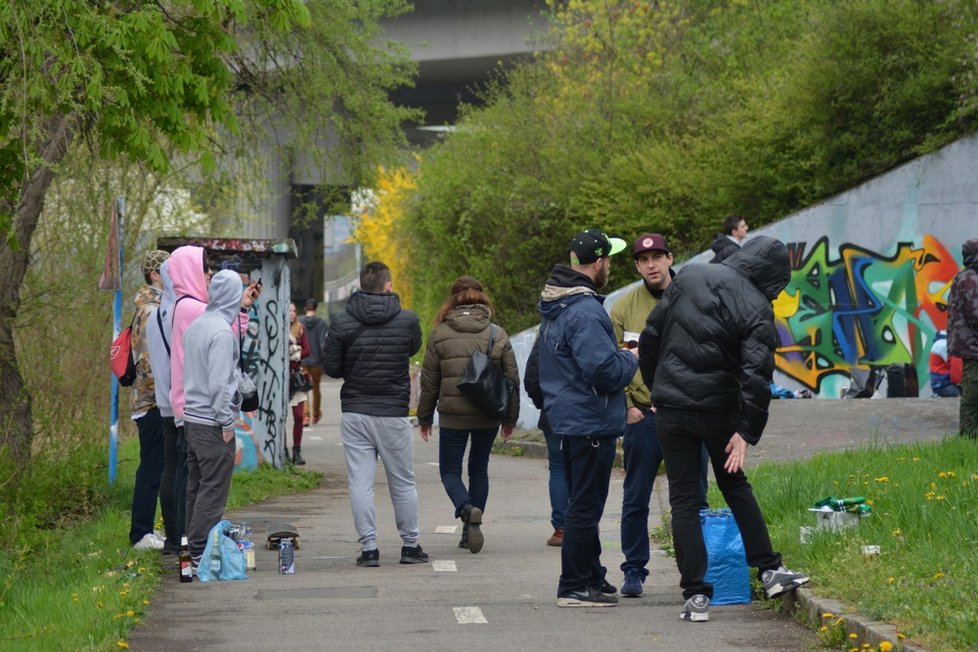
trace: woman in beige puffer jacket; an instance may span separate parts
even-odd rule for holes
[[[463,521],[463,532],[459,547],[478,553],[484,542],[481,526],[489,491],[488,464],[492,446],[501,425],[504,440],[509,439],[519,416],[519,373],[514,353],[506,332],[500,326],[491,324],[492,306],[479,280],[464,275],[453,284],[450,295],[436,317],[435,328],[428,341],[421,376],[421,391],[417,413],[423,440],[429,440],[436,404],[439,418],[439,469],[442,482],[455,507],[455,516]],[[501,421],[486,416],[456,388],[476,350],[486,351],[490,343],[490,334],[493,340],[489,358],[497,364],[513,388],[508,415]],[[462,478],[462,462],[470,439],[471,443],[468,460],[468,488]]]

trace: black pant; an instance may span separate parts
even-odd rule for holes
[[[157,502],[164,463],[164,449],[163,424],[159,409],[154,407],[143,416],[135,420],[138,430],[140,446],[140,462],[136,472],[131,511],[131,526],[129,534],[130,544],[138,543],[146,534],[153,533]]]
[[[188,445],[185,427],[180,425],[177,429],[176,446],[176,467],[174,473],[173,498],[174,506],[173,512],[177,530],[181,536],[187,532],[188,523],[186,506],[187,502],[187,487],[188,469],[187,465]]]
[[[736,428],[736,415],[659,407],[656,415],[659,440],[665,457],[672,514],[673,539],[684,599],[700,593],[712,598],[713,586],[704,581],[707,568],[707,556],[703,538],[699,513],[702,502],[700,479],[702,475],[701,448],[704,444],[709,454],[718,486],[732,512],[740,530],[745,548],[747,563],[761,572],[781,566],[781,555],[773,551],[763,516],[743,471],[731,474],[724,469],[727,454],[724,450]]]
[[[568,488],[568,505],[564,523],[564,535],[561,550],[561,574],[558,586],[558,597],[571,592],[599,586],[604,582],[607,569],[600,564],[601,545],[599,539],[599,523],[602,516],[609,489],[610,477],[616,453],[616,437],[562,436],[562,449]]]
[[[177,442],[177,430],[173,417],[163,417],[164,464],[160,488],[160,504],[167,544],[171,547],[178,548],[185,529],[184,524],[179,521],[176,515],[174,493],[176,468],[178,463]]]

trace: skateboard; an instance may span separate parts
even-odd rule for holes
[[[267,532],[267,548],[270,550],[277,549],[282,540],[291,540],[294,548],[299,549],[300,545],[298,532],[295,526],[289,523],[281,522],[270,523]]]

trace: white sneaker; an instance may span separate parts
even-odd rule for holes
[[[148,533],[141,538],[137,543],[133,545],[133,548],[139,550],[162,550],[163,546],[163,541],[159,539],[152,533]]]

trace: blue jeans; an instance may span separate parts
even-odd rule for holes
[[[136,420],[140,445],[140,462],[136,472],[131,511],[131,526],[129,534],[130,544],[135,544],[147,534],[153,533],[156,510],[164,464],[164,444],[163,421],[158,408],[155,407]]]
[[[555,528],[563,528],[568,499],[568,491],[560,436],[548,430],[543,430],[547,446],[549,479],[549,492],[551,508],[551,525]]]
[[[626,473],[623,486],[623,498],[621,522],[621,545],[625,560],[620,567],[623,572],[638,571],[643,578],[648,576],[647,564],[650,558],[648,517],[649,507],[654,481],[663,460],[663,454],[659,441],[656,425],[655,415],[649,407],[642,410],[644,417],[640,422],[626,425],[623,439],[624,467]],[[706,447],[701,448],[702,473],[700,477],[702,508],[708,508],[706,497],[708,457]]]
[[[455,518],[461,517],[463,505],[470,504],[485,512],[489,491],[488,466],[492,445],[498,433],[499,427],[466,430],[441,427],[439,431],[439,471],[443,485],[455,508]],[[467,489],[462,479],[462,463],[470,436],[472,443],[467,464],[469,485]]]
[[[673,540],[684,600],[700,593],[712,598],[714,588],[704,580],[707,569],[707,555],[702,533],[699,513],[702,503],[700,488],[702,446],[706,445],[718,486],[733,514],[742,535],[748,565],[756,568],[761,572],[781,566],[781,555],[773,551],[764,519],[743,470],[731,475],[723,468],[728,454],[724,450],[736,428],[736,414],[714,413],[660,407],[656,413],[659,438],[666,462],[672,512]]]
[[[186,436],[186,429],[182,426],[177,428],[176,449],[176,465],[174,473],[173,496],[173,512],[178,536],[183,536],[187,531],[188,524],[186,511],[188,474],[187,457],[189,448]]]
[[[599,538],[599,523],[602,516],[608,493],[612,468],[616,454],[616,437],[562,436],[562,448],[569,492],[568,508],[565,517],[563,544],[561,548],[561,574],[558,585],[558,597],[577,591],[601,585],[604,581],[607,569],[600,564],[601,545]]]

